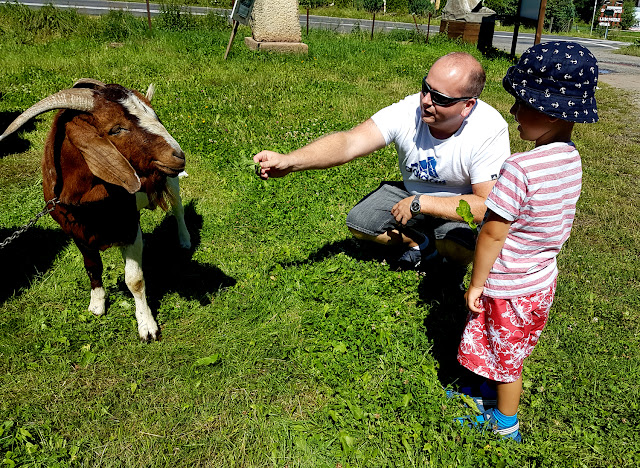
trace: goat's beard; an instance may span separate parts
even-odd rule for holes
[[[167,176],[164,174],[156,172],[152,172],[151,174],[140,178],[142,187],[141,190],[146,193],[149,199],[149,207],[152,208],[159,207],[164,210],[168,210],[171,202],[171,195],[168,190],[167,185]]]

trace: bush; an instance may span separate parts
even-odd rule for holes
[[[363,2],[363,6],[365,10],[371,13],[373,13],[381,11],[383,7],[383,0],[364,0]]]
[[[433,3],[429,0],[408,0],[407,5],[409,13],[413,15],[420,16],[427,16],[429,12],[435,13],[435,7]]]

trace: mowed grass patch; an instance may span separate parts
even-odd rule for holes
[[[95,19],[88,31],[33,38],[6,33],[0,37],[5,53],[0,81],[2,121],[84,76],[145,90],[152,81],[157,88],[154,104],[159,117],[186,152],[188,177],[180,182],[195,248],[189,253],[178,253],[174,219],[160,211],[141,213],[145,244],[144,266],[150,305],[157,313],[163,340],[146,345],[137,342],[133,301],[124,283],[122,259],[116,248],[103,253],[109,307],[106,315],[98,319],[86,311],[90,290],[79,252],[47,217],[0,253],[4,274],[0,299],[0,454],[17,464],[75,466],[362,466],[634,466],[638,464],[638,247],[637,138],[618,92],[606,86],[597,92],[601,123],[576,127],[575,139],[583,157],[585,181],[573,235],[561,255],[558,294],[549,325],[525,369],[525,391],[520,415],[526,442],[516,445],[457,428],[451,419],[467,412],[458,401],[447,401],[441,387],[464,377],[452,363],[465,313],[459,288],[441,270],[425,277],[391,271],[379,253],[352,240],[343,222],[348,209],[382,181],[399,178],[393,147],[339,168],[295,174],[265,183],[254,176],[250,157],[263,148],[287,152],[330,132],[348,129],[383,107],[419,90],[419,82],[434,59],[452,50],[469,50],[482,60],[489,77],[483,97],[510,121],[513,151],[523,151],[532,145],[518,140],[515,123],[508,113],[512,98],[500,87],[508,61],[483,59],[472,47],[432,37],[428,46],[407,33],[369,38],[367,32],[341,36],[315,30],[305,39],[311,50],[307,57],[250,53],[239,40],[250,32],[241,26],[228,59],[222,60],[230,29],[170,18],[149,33],[129,18]],[[0,147],[0,232],[10,234],[41,210],[39,159],[53,114],[48,112]]]

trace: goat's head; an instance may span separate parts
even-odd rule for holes
[[[185,168],[184,154],[176,140],[167,132],[150,105],[151,89],[146,97],[139,93],[116,84],[107,84],[89,79],[81,79],[70,89],[63,90],[42,100],[21,114],[5,131],[0,137],[0,141],[15,131],[32,117],[53,109],[67,109],[59,117],[65,121],[66,136],[81,153],[92,173],[106,182],[121,186],[132,194],[142,187],[141,180],[150,177],[157,177],[158,171],[163,175],[175,176]]]

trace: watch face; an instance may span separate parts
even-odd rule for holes
[[[420,206],[419,202],[415,201],[414,200],[411,204],[410,209],[412,213],[418,213],[420,210]]]

